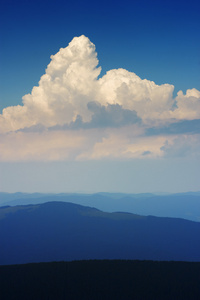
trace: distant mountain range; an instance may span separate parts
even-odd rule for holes
[[[70,202],[96,208],[106,212],[113,212],[117,211],[128,212],[146,216],[151,215],[161,217],[183,218],[189,220],[200,222],[200,192],[187,192],[189,193],[169,194],[152,194],[148,193],[136,194],[110,193],[84,194],[45,194],[35,193],[31,194],[21,193],[16,193],[12,194],[6,193],[0,193],[0,206],[10,205],[11,206],[33,204],[37,204],[54,201]]]
[[[94,208],[87,207],[71,203],[59,202],[58,201],[35,205],[17,206],[12,207],[6,206],[0,208],[0,264],[20,264],[32,262],[64,261],[92,259],[124,259],[157,260],[194,261],[200,261],[200,223],[176,218],[164,218],[149,216],[147,217],[129,213],[115,212],[117,213],[106,213]]]

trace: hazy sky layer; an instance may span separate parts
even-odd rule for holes
[[[29,192],[48,192],[55,193],[66,192],[95,193],[100,191],[113,192],[133,193],[150,192],[169,192],[173,193],[180,192],[195,191],[199,190],[199,178],[200,174],[198,160],[182,160],[164,160],[160,161],[156,160],[144,160],[142,161],[134,160],[126,162],[102,161],[68,162],[52,162],[46,163],[42,162],[16,163],[0,163],[1,172],[3,175],[1,179],[1,190],[12,192],[20,191]]]
[[[16,2],[7,0],[2,2],[1,32],[0,37],[2,45],[0,52],[0,108],[2,112],[0,118],[0,190],[11,192],[17,191],[36,192],[96,192],[100,191],[133,192],[179,192],[193,190],[200,190],[199,178],[200,174],[200,75],[199,37],[200,24],[198,16],[199,6],[198,2],[170,2],[164,3],[147,1],[117,4],[111,1],[97,4],[90,1],[76,3],[37,1],[30,3],[23,1]]]

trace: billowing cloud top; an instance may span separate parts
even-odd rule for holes
[[[187,90],[185,96],[181,90],[174,99],[173,95],[174,86],[169,84],[157,85],[152,81],[145,79],[143,80],[133,73],[123,69],[116,69],[108,71],[103,77],[99,78],[101,70],[99,66],[94,44],[83,35],[73,39],[66,48],[61,48],[57,54],[51,56],[51,61],[47,67],[46,72],[41,78],[38,86],[33,87],[31,94],[23,96],[23,106],[14,106],[5,108],[0,116],[1,147],[0,154],[0,160],[45,160],[82,159],[97,159],[105,157],[113,158],[152,157],[162,156],[173,152],[173,147],[177,148],[177,144],[182,146],[179,152],[184,153],[183,149],[188,142],[196,149],[199,144],[199,129],[192,130],[193,119],[199,124],[200,114],[200,92],[195,89]],[[185,122],[189,122],[190,132],[184,131]],[[177,126],[172,125],[179,123],[177,132]]]

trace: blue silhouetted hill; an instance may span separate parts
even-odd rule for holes
[[[128,213],[106,213],[94,208],[86,207],[76,204],[60,202],[50,202],[43,204],[0,208],[0,264],[19,264],[33,262],[63,261],[94,259],[125,259],[158,260],[195,261],[200,261],[200,223],[182,219],[168,218],[162,218],[150,216],[145,217]]]
[[[129,212],[145,216],[150,215],[161,217],[183,218],[188,220],[200,222],[200,192],[187,192],[189,193],[171,194],[152,194],[148,193],[134,194],[112,193],[81,194],[62,194],[46,194],[32,193],[34,194],[16,193],[12,194],[6,193],[0,193],[0,206],[10,205],[10,206],[34,204],[38,204],[55,201],[69,202],[82,205],[96,208],[108,212],[113,212],[118,211]]]

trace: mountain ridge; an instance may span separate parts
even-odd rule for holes
[[[77,204],[61,202],[50,202],[44,204],[10,207],[0,209],[0,264],[16,264],[34,262],[60,261],[61,260],[67,261],[89,259],[120,259],[161,260],[200,261],[200,223],[182,219],[168,218],[163,218],[151,216],[138,216],[137,214],[123,213],[111,213],[103,212],[95,208],[86,207]]]
[[[38,204],[46,202],[55,201],[71,202],[74,203],[87,206],[94,207],[106,212],[113,212],[118,211],[134,213],[141,215],[151,215],[161,217],[183,218],[188,220],[200,222],[200,192],[190,193],[174,194],[165,195],[143,194],[103,193],[89,194],[38,194],[40,193],[28,194],[18,193],[14,194],[10,194],[0,193],[0,207],[9,205],[12,206],[30,204]]]

